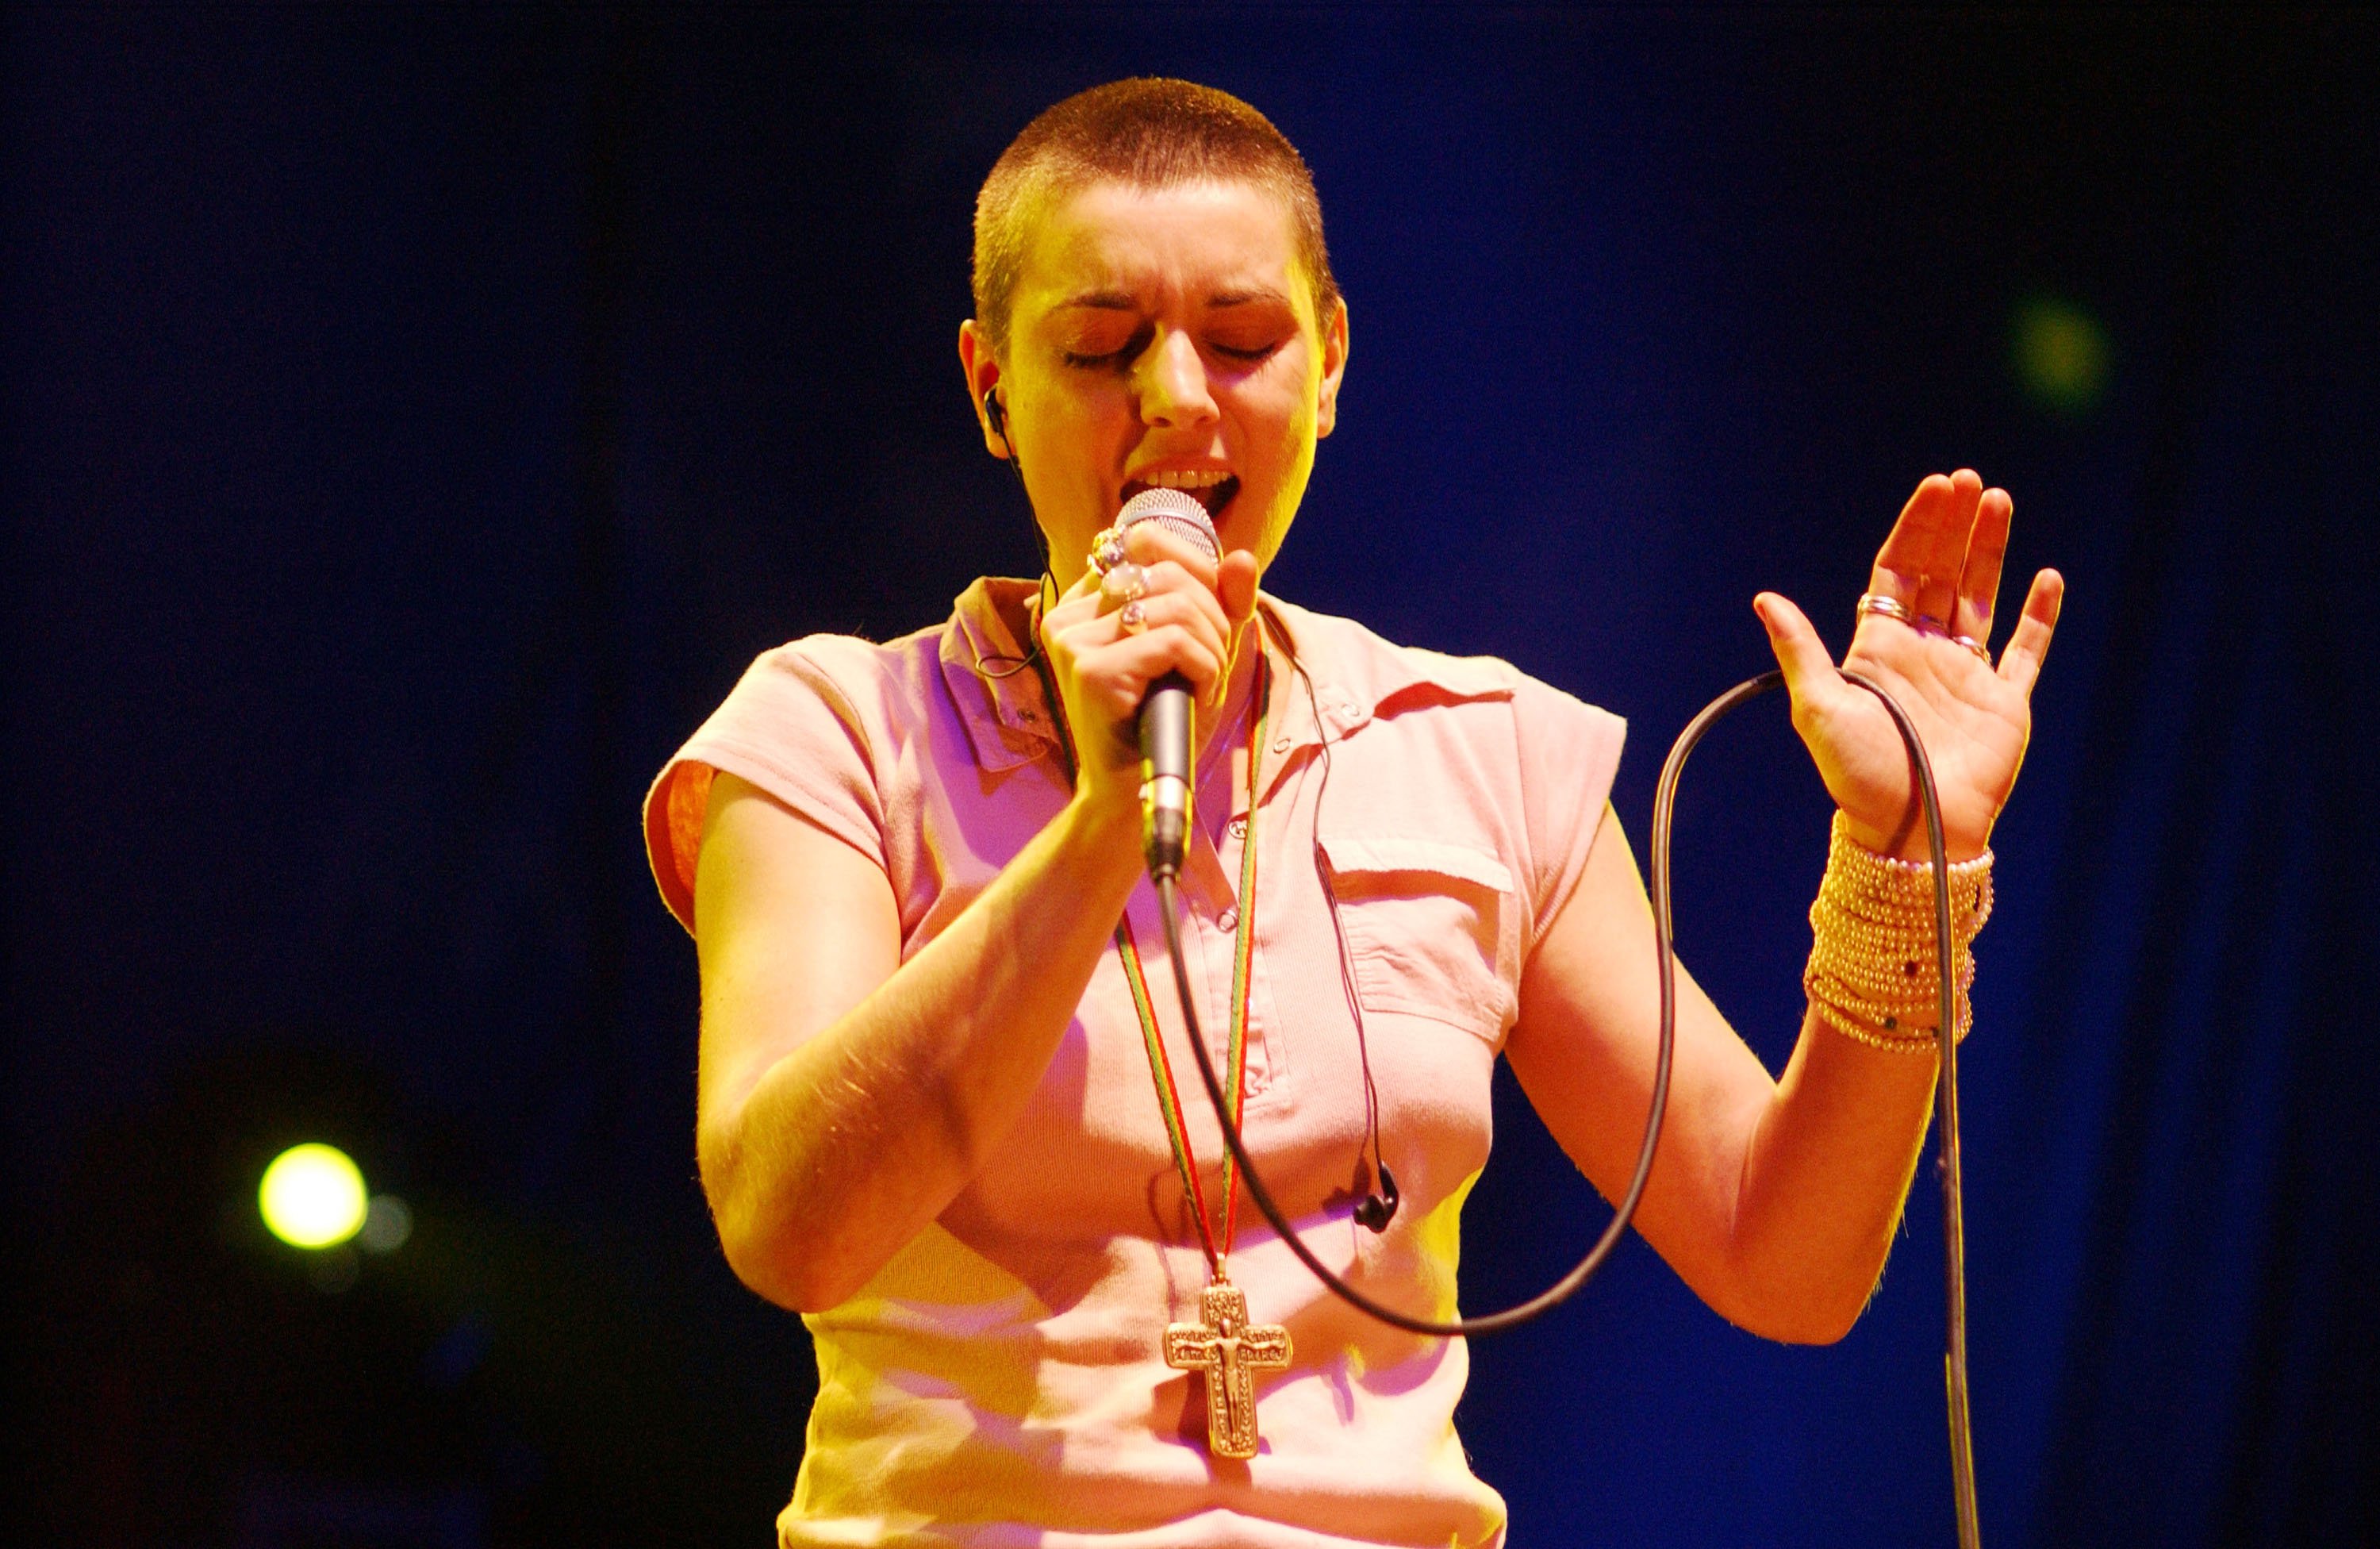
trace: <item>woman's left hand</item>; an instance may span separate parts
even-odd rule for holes
[[[1900,604],[1909,621],[1863,609],[1843,667],[1858,671],[1889,691],[1913,721],[1935,772],[1949,856],[1953,862],[1981,854],[2015,781],[2030,735],[2030,698],[2058,616],[2064,581],[2046,568],[2034,579],[2019,622],[1995,664],[1985,652],[2013,505],[2006,491],[1985,488],[1976,472],[1925,478],[1910,499],[1876,559],[1867,592]],[[1792,699],[1792,718],[1856,841],[1879,853],[1923,861],[1927,845],[1910,759],[1893,722],[1874,694],[1843,677],[1808,618],[1788,599],[1765,592],[1755,600]]]

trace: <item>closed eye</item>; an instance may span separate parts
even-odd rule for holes
[[[1112,349],[1102,351],[1091,349],[1066,349],[1062,351],[1062,358],[1068,367],[1089,370],[1123,370],[1149,346],[1155,335],[1154,326],[1144,323]],[[1104,330],[1095,330],[1091,336],[1097,339]],[[1114,337],[1111,332],[1104,336]]]
[[[1148,348],[1155,330],[1144,327],[1113,350],[1102,351],[1063,349],[1060,356],[1067,367],[1083,370],[1124,370]],[[1274,338],[1253,346],[1232,344],[1208,339],[1203,347],[1217,357],[1240,364],[1257,364],[1277,352],[1284,341]]]

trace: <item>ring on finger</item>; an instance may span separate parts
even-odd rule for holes
[[[1133,562],[1123,559],[1103,572],[1100,589],[1106,598],[1131,604],[1148,594],[1147,577],[1144,567]]]
[[[1118,614],[1119,622],[1124,633],[1136,635],[1146,628],[1147,623],[1143,603],[1140,598],[1135,597],[1125,603]]]
[[[1955,634],[1950,637],[1953,642],[1972,653],[1987,666],[1992,665],[1992,658],[1985,642],[1973,637],[1962,634]]]
[[[1124,561],[1124,552],[1121,537],[1114,528],[1102,529],[1094,538],[1088,558],[1090,567],[1103,576]]]
[[[1886,593],[1868,592],[1862,595],[1856,607],[1860,616],[1872,615],[1888,618],[1905,625],[1913,625],[1912,616],[1907,607],[1897,599]]]
[[[1936,616],[1919,614],[1911,621],[1913,628],[1925,634],[1947,636],[1949,632],[1947,620]]]

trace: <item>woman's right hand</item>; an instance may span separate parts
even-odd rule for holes
[[[1144,632],[1126,634],[1094,576],[1066,592],[1043,622],[1042,640],[1083,760],[1076,796],[937,937],[905,960],[902,910],[881,862],[727,773],[713,781],[694,888],[703,1001],[698,1146],[704,1185],[729,1262],[752,1287],[788,1308],[820,1312],[852,1297],[966,1188],[1025,1111],[1075,1015],[1131,890],[1138,881],[1136,710],[1151,680],[1178,669],[1210,701],[1228,688],[1232,647],[1255,610],[1257,563],[1245,553],[1213,563],[1145,524],[1127,540],[1127,554],[1147,567]]]
[[[1103,592],[1101,573],[1090,567],[1059,599],[1040,623],[1041,642],[1059,691],[1078,759],[1077,794],[1094,803],[1136,803],[1139,782],[1137,713],[1153,681],[1177,671],[1190,682],[1199,706],[1201,738],[1229,690],[1237,647],[1256,605],[1257,572],[1254,555],[1238,550],[1217,561],[1154,523],[1142,522],[1124,534],[1125,557],[1141,567],[1145,591],[1139,601],[1143,628],[1129,631],[1122,619],[1124,599]]]

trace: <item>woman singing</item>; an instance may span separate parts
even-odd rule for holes
[[[978,580],[941,625],[886,644],[816,636],[765,653],[656,781],[646,821],[661,890],[699,949],[701,1173],[729,1263],[754,1290],[805,1315],[820,1380],[783,1544],[1303,1545],[1499,1543],[1504,1504],[1470,1471],[1451,1421],[1468,1368],[1464,1344],[1397,1332],[1329,1296],[1248,1207],[1196,1075],[1140,852],[1136,712],[1153,679],[1178,671],[1196,689],[1196,804],[1183,889],[1183,955],[1209,1045],[1266,1180],[1318,1253],[1372,1297],[1426,1318],[1454,1315],[1460,1204],[1488,1158],[1491,1067],[1503,1055],[1568,1154],[1609,1197],[1630,1177],[1651,1092],[1658,1000],[1645,888],[1609,801],[1621,723],[1497,661],[1411,650],[1261,592],[1336,416],[1350,342],[1310,174],[1268,120],[1220,91],[1139,79],[1083,92],[1036,118],[992,169],[976,212],[974,308],[958,349],[987,449],[1016,465],[1050,556],[1043,581]],[[1767,592],[1753,601],[1789,681],[1795,722],[1838,808],[1797,1047],[1774,1079],[1690,980],[1682,982],[1668,1128],[1635,1223],[1695,1292],[1731,1323],[1778,1340],[1832,1341],[1850,1328],[1877,1279],[1930,1116],[1937,1026],[1929,878],[1903,745],[1878,702],[1844,680],[1802,612]],[[1987,649],[2010,500],[1967,470],[1921,482],[1876,559],[1848,660],[1909,707],[1931,753],[1954,872],[1961,1024],[1971,938],[1989,906],[1987,837],[2017,774],[2061,583],[2044,571],[1996,663]],[[1185,491],[1211,514],[1220,560],[1151,522],[1110,531],[1125,500],[1156,486]]]

